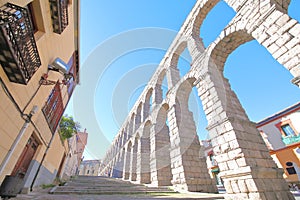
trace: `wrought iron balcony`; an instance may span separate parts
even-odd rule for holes
[[[68,24],[68,0],[49,0],[51,13],[52,24],[53,28],[53,32],[60,34],[62,33],[67,26]]]
[[[287,145],[293,144],[299,142],[300,142],[300,134],[296,136],[288,136],[282,137],[282,141]]]
[[[30,15],[27,9],[8,3],[1,7],[0,8],[0,62],[4,70],[10,81],[17,83],[23,84],[27,84],[33,75],[37,70],[40,67],[41,63],[38,51],[34,37],[34,33],[32,27],[30,19]]]

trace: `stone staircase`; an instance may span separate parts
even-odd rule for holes
[[[86,176],[79,176],[74,178],[73,178],[63,186],[58,186],[53,188],[49,193],[54,194],[69,194],[86,195],[91,194],[100,195],[113,195],[117,194],[121,195],[132,194],[143,194],[176,193],[167,187],[151,187],[150,185],[134,184],[128,181],[123,181],[123,180],[104,177]]]

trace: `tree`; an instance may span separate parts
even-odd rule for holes
[[[73,117],[71,116],[65,115],[64,117],[63,115],[59,125],[60,129],[59,132],[63,140],[70,138],[81,128],[79,123],[74,121]]]

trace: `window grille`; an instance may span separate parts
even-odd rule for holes
[[[50,6],[51,16],[52,22],[53,32],[60,34],[62,33],[67,26],[68,24],[68,0],[49,0]]]

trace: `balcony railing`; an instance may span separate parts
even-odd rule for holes
[[[68,24],[68,0],[49,0],[51,13],[52,24],[53,28],[53,32],[60,34],[62,33],[67,26]]]
[[[300,142],[300,134],[296,136],[288,136],[282,137],[282,141],[287,145],[293,144],[299,142]]]
[[[34,37],[34,33],[32,27],[30,19],[30,15],[27,9],[8,3],[1,7],[0,8],[0,62],[4,70],[10,81],[17,83],[23,84],[27,84],[30,79],[40,66],[41,62]]]

